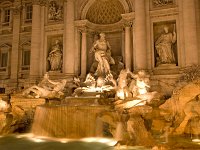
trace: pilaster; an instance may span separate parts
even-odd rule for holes
[[[34,0],[33,2],[33,6],[32,23],[32,29],[31,46],[31,55],[30,70],[30,74],[31,78],[35,78],[39,77],[40,73],[40,67],[38,66],[42,65],[40,63],[40,57],[41,41],[40,36],[41,38],[41,19],[40,21],[41,15],[41,10],[40,3],[38,1],[40,0]]]
[[[74,75],[75,73],[75,59],[74,61],[75,55],[75,49],[74,51],[75,45],[75,37],[74,30],[75,32],[74,21],[74,0],[65,0],[64,5],[64,13],[65,11],[64,22],[65,26],[64,33],[64,43],[63,60],[63,73],[67,75]]]
[[[184,31],[184,35],[185,53],[185,65],[187,66],[195,64],[198,64],[198,53],[197,30],[196,21],[195,6],[195,0],[184,0],[183,3],[183,19]]]
[[[20,34],[19,36],[20,30],[20,20],[21,12],[22,8],[20,3],[16,2],[15,4],[14,2],[13,15],[13,36],[12,43],[11,60],[11,73],[10,77],[12,81],[17,83],[19,67],[19,46]]]
[[[134,63],[134,67],[136,70],[143,69],[147,69],[147,49],[146,36],[147,38],[146,29],[146,19],[145,4],[145,0],[135,0],[135,34],[135,50]]]

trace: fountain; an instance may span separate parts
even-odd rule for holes
[[[50,80],[47,72],[44,77],[38,85],[34,85],[26,89],[20,94],[13,95],[7,100],[0,100],[0,122],[4,122],[0,126],[0,134],[5,135],[18,132],[27,132],[31,128],[32,135],[25,135],[24,138],[17,136],[12,136],[0,137],[0,149],[1,147],[1,142],[7,138],[11,141],[15,140],[21,142],[19,139],[26,141],[29,139],[37,143],[59,144],[66,144],[64,148],[78,148],[74,145],[79,145],[83,149],[95,149],[95,144],[104,149],[110,150],[114,148],[119,149],[134,149],[143,150],[148,149],[157,150],[178,149],[183,148],[187,149],[195,148],[199,148],[200,122],[200,79],[191,77],[192,81],[184,82],[179,88],[177,85],[171,98],[166,99],[164,95],[155,91],[151,91],[150,82],[150,76],[145,70],[140,70],[136,72],[132,72],[128,69],[120,69],[118,79],[115,78],[114,74],[110,68],[110,64],[114,63],[114,59],[112,59],[110,51],[107,53],[97,48],[106,46],[96,46],[101,43],[97,42],[92,49],[95,53],[98,64],[96,71],[87,75],[84,81],[77,77],[74,77],[73,84],[69,87],[74,89],[73,95],[66,96],[66,84],[69,80]],[[39,144],[47,149],[46,144]],[[92,146],[87,148],[86,144]],[[6,145],[6,148],[12,148]],[[186,74],[188,81],[188,74]],[[21,147],[18,149],[25,149]],[[178,140],[179,144],[176,143]]]

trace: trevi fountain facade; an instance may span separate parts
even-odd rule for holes
[[[0,118],[0,149],[15,149],[37,148],[43,150],[50,149],[79,149],[83,150],[98,149],[114,149],[163,150],[200,149],[200,35],[200,0],[0,0],[0,7]]]

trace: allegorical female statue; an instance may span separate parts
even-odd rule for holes
[[[157,60],[157,66],[159,66],[161,64],[175,64],[175,58],[174,53],[172,48],[172,44],[176,42],[176,35],[175,28],[172,34],[171,32],[170,34],[168,26],[164,26],[164,33],[160,35],[160,36],[155,43],[156,53],[157,51],[158,57],[156,58]]]
[[[56,40],[55,43],[55,45],[53,45],[49,54],[48,59],[50,63],[50,70],[53,71],[60,71],[62,66],[62,48],[61,44],[59,40]]]
[[[95,59],[98,63],[97,70],[96,69],[96,74],[99,76],[105,76],[110,73],[110,64],[115,64],[115,62],[113,58],[111,56],[111,47],[109,43],[105,38],[105,34],[104,33],[100,33],[99,36],[101,37],[97,40],[96,40],[92,47],[90,52],[94,52],[95,54]]]

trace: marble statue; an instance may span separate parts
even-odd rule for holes
[[[144,100],[145,102],[148,101],[148,102],[152,100],[156,93],[157,92],[148,92],[149,87],[150,89],[149,80],[149,74],[148,76],[144,70],[137,71],[139,72],[135,74],[133,73],[128,69],[124,69],[122,70],[121,71],[118,80],[118,85],[116,93],[116,99],[120,99],[123,100],[128,98],[128,99],[132,98],[133,99],[140,99],[138,100],[142,101]]]
[[[134,97],[139,95],[146,94],[148,92],[148,88],[150,88],[149,81],[149,77],[144,70],[140,70],[139,72],[138,70],[138,73],[133,75],[132,77],[134,78],[131,82],[129,86],[129,90],[132,92],[133,96]]]
[[[10,109],[10,104],[7,103],[9,102],[2,100],[0,97],[0,112],[4,112],[8,111],[9,107]]]
[[[128,83],[128,75],[129,73],[132,77],[133,75],[133,73],[128,69],[123,69],[122,71],[121,69],[118,79],[118,85],[116,93],[116,97],[114,98],[119,99],[117,98],[121,99],[125,100],[124,99],[132,97],[131,91],[129,90]]]
[[[60,71],[62,66],[62,48],[61,44],[59,40],[56,40],[55,43],[55,45],[53,45],[49,54],[48,59],[50,63],[50,70],[53,71]]]
[[[84,82],[86,86],[96,87],[94,86],[96,86],[96,81],[94,77],[93,77],[91,73],[88,73]]]
[[[98,63],[97,69],[95,74],[97,74],[97,76],[104,76],[104,77],[108,74],[110,73],[110,64],[115,64],[115,62],[113,58],[111,56],[111,47],[109,43],[106,39],[105,37],[105,33],[101,33],[99,34],[100,38],[99,39],[95,41],[90,51],[90,52],[94,52],[95,54],[95,59]]]
[[[164,26],[164,33],[160,35],[160,36],[155,43],[155,46],[157,54],[158,54],[157,63],[156,65],[159,66],[161,64],[175,64],[175,58],[174,53],[172,48],[172,44],[176,42],[176,35],[175,28],[172,34],[171,32],[170,34],[168,26]]]
[[[25,96],[36,98],[60,98],[64,95],[63,91],[65,87],[67,81],[68,80],[64,79],[59,82],[56,82],[49,79],[48,73],[46,73],[43,78],[43,79],[38,85],[34,85],[29,88],[25,90],[24,90],[22,94]]]

